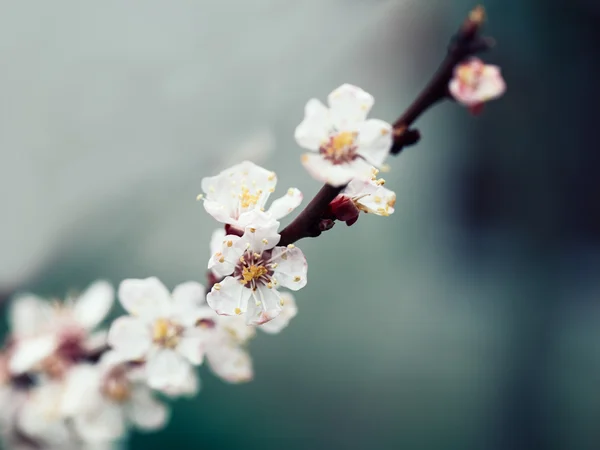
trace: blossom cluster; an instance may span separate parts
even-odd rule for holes
[[[248,382],[254,375],[247,345],[258,329],[274,335],[286,327],[297,312],[293,292],[307,285],[307,261],[302,251],[292,243],[281,245],[280,220],[296,209],[304,198],[297,188],[289,188],[284,195],[268,203],[278,181],[275,173],[246,160],[200,182],[203,193],[198,196],[207,212],[221,225],[211,236],[206,287],[194,280],[180,284],[171,291],[156,277],[123,280],[115,293],[125,314],[115,319],[106,329],[101,327],[113,308],[115,291],[108,281],[97,281],[79,295],[51,302],[28,293],[14,298],[9,311],[10,333],[0,356],[0,433],[7,448],[109,448],[124,438],[130,428],[157,430],[169,421],[168,398],[195,396],[201,388],[197,368],[205,362],[212,372],[227,383]],[[327,106],[314,98],[306,104],[304,118],[294,132],[298,145],[311,152],[302,155],[302,163],[313,177],[337,188],[339,192],[319,218],[326,230],[337,220],[352,226],[362,213],[387,217],[394,212],[396,196],[377,175],[393,143],[394,128],[384,120],[366,118],[375,102],[371,94],[346,83],[329,94]],[[455,99],[472,109],[504,90],[499,71],[472,59],[457,68],[448,88]]]

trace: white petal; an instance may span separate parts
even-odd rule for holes
[[[200,389],[200,380],[195,370],[190,366],[189,366],[187,375],[184,382],[178,385],[168,386],[162,389],[161,388],[161,392],[171,397],[176,397],[180,396],[191,397],[196,396]]]
[[[216,219],[225,223],[234,224],[240,214],[246,211],[263,208],[269,196],[274,189],[277,181],[275,174],[249,161],[245,161],[223,171],[218,176],[203,178],[202,183],[202,188],[206,196],[204,203],[205,209]]]
[[[199,283],[190,281],[178,285],[175,288],[172,295],[173,301],[173,308],[174,314],[184,314],[195,311],[207,303],[205,303],[206,292],[205,287]]]
[[[332,128],[329,111],[326,106],[316,99],[310,99],[305,106],[305,116],[303,120],[296,129],[294,135],[298,145],[306,149],[315,151],[319,149],[322,143],[326,141]]]
[[[293,295],[286,292],[280,292],[281,299],[284,304],[283,305],[281,313],[271,320],[259,326],[261,330],[270,334],[277,334],[287,327],[291,319],[297,315],[297,307]]]
[[[100,330],[91,334],[85,338],[83,345],[85,350],[89,352],[93,352],[101,349],[107,345],[108,334],[108,330]]]
[[[32,438],[42,440],[52,444],[59,443],[63,443],[67,441],[69,434],[61,406],[61,398],[63,390],[62,385],[56,382],[51,382],[48,384],[41,385],[31,391],[28,398],[22,406],[17,417],[17,425],[20,431]]]
[[[246,314],[246,323],[249,325],[259,325],[267,322],[278,316],[282,309],[280,296],[277,289],[261,285],[253,295],[253,299],[250,300],[247,313]]]
[[[394,192],[382,186],[376,186],[374,191],[370,194],[363,197],[358,200],[358,203],[370,213],[382,216],[390,216],[394,211],[394,207],[396,199],[396,196]]]
[[[248,300],[251,295],[250,289],[246,288],[237,280],[232,277],[227,277],[221,282],[214,285],[210,293],[207,296],[207,302],[212,309],[218,314],[225,315],[239,315],[244,313],[247,309]]]
[[[29,294],[16,297],[11,303],[9,313],[9,321],[12,333],[16,337],[29,336],[39,332],[46,327],[55,315],[55,312],[50,303],[39,297]]]
[[[210,253],[211,255],[221,250],[222,244],[226,235],[224,228],[218,228],[212,233],[210,243]]]
[[[246,242],[250,242],[252,251],[260,251],[271,248],[279,242],[280,237],[277,231],[279,227],[280,223],[269,213],[257,210],[241,214],[237,224],[245,231],[244,242],[239,242],[240,248],[245,249]],[[263,239],[267,239],[268,243],[264,245]],[[249,230],[253,234],[248,234]]]
[[[150,390],[144,386],[135,386],[129,406],[128,411],[130,420],[140,429],[147,430],[155,430],[164,427],[168,420],[169,412],[166,406],[153,397]]]
[[[119,298],[122,305],[130,314],[148,319],[149,320],[159,317],[163,317],[169,314],[171,306],[171,298],[169,292],[162,282],[155,277],[151,277],[144,279],[127,279],[121,282],[119,289]]]
[[[148,356],[146,364],[146,372],[148,385],[155,389],[162,389],[171,386],[178,386],[185,383],[190,363],[184,357],[173,350],[169,349],[158,349]]]
[[[237,263],[244,250],[244,249],[235,244],[240,240],[240,236],[228,235],[221,241],[219,249],[214,253],[212,255],[208,264],[208,269],[212,270],[215,275],[222,277],[232,274]]]
[[[62,400],[62,409],[66,415],[71,417],[81,413],[89,409],[90,405],[94,405],[101,400],[100,386],[101,378],[101,371],[99,367],[88,364],[81,364],[70,369],[66,375]]]
[[[105,400],[101,400],[84,412],[77,414],[73,419],[73,424],[78,435],[85,441],[91,443],[96,443],[110,441],[118,439],[124,435],[126,431],[126,427],[125,414],[122,406]]]
[[[36,365],[49,356],[55,351],[58,345],[58,341],[56,336],[52,334],[48,334],[37,337],[34,337],[17,341],[14,349],[11,355],[9,363],[9,371],[14,374],[19,374],[27,371],[31,369]]]
[[[272,261],[278,264],[274,272],[274,276],[278,283],[280,285],[294,291],[298,290],[306,285],[307,279],[307,261],[302,252],[299,248],[295,247],[291,249],[286,247],[277,247],[273,250],[272,257]]]
[[[256,335],[256,327],[247,325],[246,320],[240,316],[219,316],[218,325],[221,328],[234,340],[239,344],[243,344],[245,343]]]
[[[210,367],[215,374],[225,381],[232,383],[238,383],[250,381],[253,377],[252,361],[248,353],[239,347],[224,344],[226,345],[213,347],[207,355],[208,362]]]
[[[338,130],[345,130],[351,128],[357,123],[364,121],[374,103],[374,99],[371,95],[360,88],[349,84],[344,84],[329,94],[328,101],[331,112],[332,120]]]
[[[350,165],[351,164],[339,164],[335,165],[321,156],[320,154],[313,154],[307,153],[302,156],[302,163],[307,170],[311,175],[315,179],[335,187],[342,186],[350,181],[355,175]]]
[[[106,316],[109,312],[113,304],[114,298],[114,290],[111,284],[106,281],[97,281],[85,290],[74,303],[74,316],[76,321],[83,327],[88,330],[95,328]]]
[[[268,211],[273,217],[277,220],[287,215],[300,205],[302,201],[303,197],[301,191],[295,188],[290,188],[284,196],[277,199],[272,203]]]
[[[387,156],[392,145],[392,128],[390,124],[381,120],[375,119],[369,119],[358,126],[358,153],[371,164],[378,167],[382,165]]]
[[[97,365],[101,372],[105,373],[115,366],[123,363],[128,362],[128,358],[126,358],[118,352],[114,350],[110,350],[103,353]]]
[[[123,316],[116,319],[111,325],[108,336],[108,344],[123,357],[131,360],[135,360],[144,357],[149,350],[152,344],[152,338],[150,326],[139,318],[128,316]]]
[[[200,365],[203,361],[207,339],[203,336],[184,335],[181,338],[177,346],[176,351],[194,365]]]

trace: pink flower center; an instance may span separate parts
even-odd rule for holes
[[[336,165],[350,162],[358,156],[356,151],[357,149],[356,140],[358,133],[354,132],[344,131],[330,136],[328,141],[323,144],[320,148],[320,154],[327,160]]]

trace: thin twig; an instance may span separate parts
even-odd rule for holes
[[[493,44],[493,40],[481,37],[479,33],[485,17],[484,7],[479,6],[472,10],[450,43],[447,54],[430,81],[406,110],[393,124],[393,132],[394,142],[390,150],[391,154],[396,155],[400,153],[405,146],[416,144],[420,138],[420,132],[409,127],[428,109],[442,100],[448,98],[448,85],[453,75],[454,67],[466,58],[478,52],[489,49]],[[315,237],[321,234],[322,230],[320,226],[321,220],[326,217],[329,204],[346,186],[334,187],[325,184],[304,209],[281,233],[280,245],[287,245],[306,237]]]

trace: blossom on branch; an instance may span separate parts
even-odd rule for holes
[[[304,154],[302,158],[303,164],[313,177],[333,186],[342,186],[356,177],[368,177],[372,166],[381,167],[392,145],[391,125],[381,120],[366,118],[374,103],[373,97],[358,87],[348,84],[344,84],[329,94],[327,107],[317,99],[310,99],[306,105],[304,121],[295,129],[295,139],[300,146],[313,152]]]
[[[244,315],[248,324],[262,324],[276,317],[282,310],[284,302],[277,288],[281,286],[295,291],[306,285],[307,263],[302,251],[293,245],[278,247],[280,236],[277,232],[279,222],[272,220],[268,214],[255,211],[245,218],[249,224],[245,229],[243,236],[228,235],[223,239],[220,250],[213,254],[207,266],[211,271],[224,279],[214,285],[207,297],[208,304],[220,315]]]
[[[108,341],[111,346],[124,360],[143,361],[149,387],[161,390],[176,390],[189,382],[190,365],[201,365],[210,336],[202,327],[196,327],[197,323],[211,315],[212,311],[204,305],[205,291],[203,286],[192,281],[177,286],[171,294],[156,277],[143,279],[129,279],[122,282],[119,288],[119,299],[122,305],[130,315],[116,319],[109,330]]]
[[[484,64],[479,58],[472,58],[467,61],[459,64],[455,67],[453,77],[450,81],[449,86],[449,91],[453,98],[458,102],[469,108],[472,113],[476,114],[480,112],[485,102],[498,98],[506,91],[506,85],[498,66]]]
[[[231,225],[243,230],[246,224],[240,221],[240,216],[247,212],[255,210],[264,210],[270,194],[274,192],[277,181],[275,173],[267,170],[247,160],[223,171],[219,175],[204,178],[201,183],[204,194],[198,197],[204,200],[204,207],[208,213],[220,222]],[[276,221],[291,212],[301,203],[303,196],[298,189],[290,188],[284,196],[274,200],[268,211]]]
[[[68,365],[105,344],[105,334],[101,332],[89,335],[104,319],[110,310],[114,301],[114,290],[107,281],[97,281],[76,298],[69,298],[64,302],[51,303],[33,295],[29,294],[18,297],[13,301],[9,314],[13,342],[9,364],[10,373],[17,374],[32,370],[45,372],[50,375],[61,375]]]

